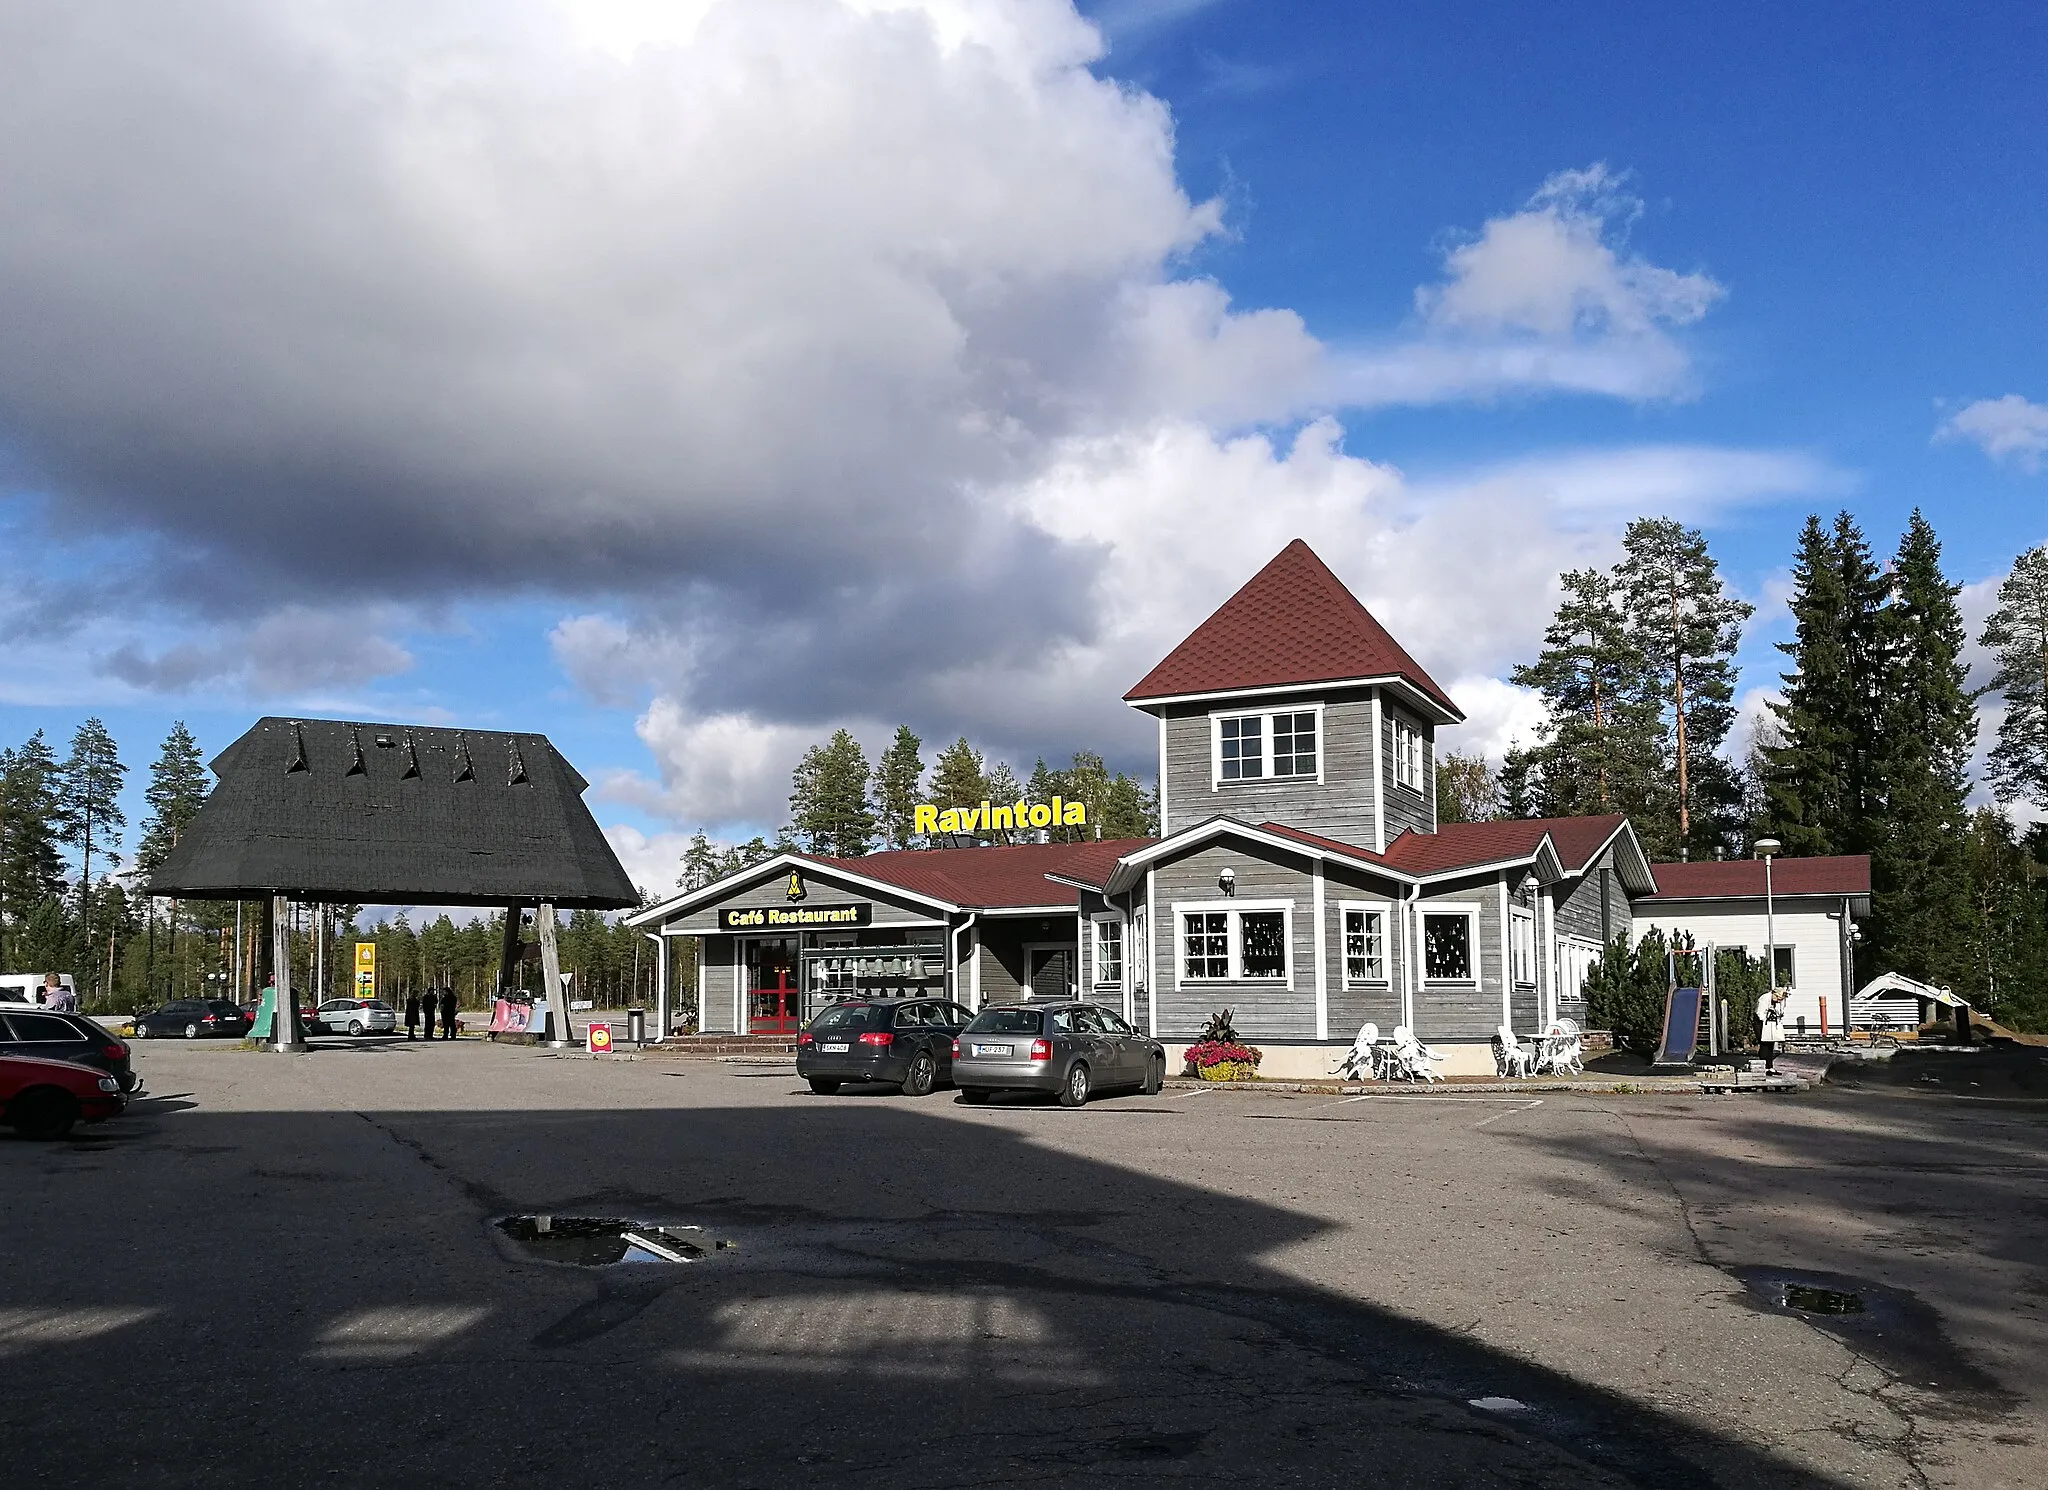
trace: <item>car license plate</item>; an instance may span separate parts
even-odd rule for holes
[[[991,1044],[977,1043],[972,1046],[972,1053],[978,1057],[988,1057],[1009,1056],[1013,1054],[1013,1044]]]
[[[847,1053],[851,1047],[848,1042],[829,1042],[819,1045],[820,1053]]]

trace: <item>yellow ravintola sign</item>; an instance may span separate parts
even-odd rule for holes
[[[359,997],[369,998],[375,996],[376,972],[376,942],[359,942],[354,945],[355,981]]]
[[[1055,795],[1050,804],[1020,801],[994,806],[986,799],[976,807],[948,808],[942,811],[932,804],[918,804],[913,810],[913,832],[918,834],[987,832],[1000,829],[1015,830],[1086,825],[1086,808],[1083,802],[1068,802]]]

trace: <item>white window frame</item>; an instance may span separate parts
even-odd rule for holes
[[[1483,960],[1480,938],[1479,907],[1471,904],[1435,903],[1424,901],[1417,906],[1417,932],[1416,955],[1419,980],[1424,987],[1475,987],[1480,984]],[[1468,953],[1470,964],[1469,975],[1463,978],[1431,978],[1427,970],[1427,921],[1430,916],[1462,915],[1468,922]]]
[[[1536,917],[1533,908],[1511,906],[1509,913],[1508,938],[1510,982],[1517,988],[1534,988],[1537,980],[1537,952]]]
[[[1212,790],[1222,790],[1255,784],[1289,784],[1311,782],[1323,785],[1326,767],[1327,743],[1323,702],[1315,702],[1283,707],[1220,710],[1210,714],[1212,758]],[[1277,715],[1303,714],[1314,714],[1316,735],[1315,770],[1313,777],[1306,774],[1281,776],[1273,774],[1273,731],[1271,721]],[[1259,720],[1261,775],[1226,779],[1223,774],[1222,729],[1224,720]]]
[[[1342,900],[1337,903],[1339,915],[1339,956],[1343,969],[1343,984],[1345,988],[1382,988],[1390,985],[1391,931],[1393,923],[1393,907],[1390,902]],[[1348,951],[1348,916],[1353,913],[1376,914],[1380,919],[1380,975],[1376,977],[1355,977],[1351,975]]]
[[[1557,1000],[1560,1004],[1578,1004],[1584,1001],[1584,984],[1593,967],[1600,960],[1603,950],[1598,941],[1568,934],[1558,938],[1558,952],[1560,967]]]
[[[1129,939],[1125,917],[1118,911],[1091,915],[1090,979],[1095,988],[1121,988],[1125,985],[1128,965]],[[1103,972],[1103,929],[1107,925],[1117,929],[1118,952],[1115,976],[1105,976]]]
[[[1392,721],[1394,767],[1396,784],[1419,792],[1423,791],[1423,735],[1420,727],[1409,722],[1398,715],[1394,715]]]
[[[1262,987],[1291,987],[1296,971],[1293,900],[1242,901],[1233,899],[1214,901],[1176,902],[1172,905],[1174,941],[1175,987],[1201,988],[1230,984],[1246,984]],[[1227,912],[1228,977],[1223,978],[1191,977],[1187,974],[1184,918],[1186,914]],[[1243,973],[1242,915],[1261,912],[1280,912],[1283,917],[1283,972],[1277,977],[1246,978]]]

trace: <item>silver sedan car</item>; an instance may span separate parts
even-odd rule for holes
[[[1164,1083],[1166,1062],[1164,1046],[1131,1028],[1118,1013],[1098,1005],[1075,1001],[1002,1003],[983,1008],[957,1038],[951,1076],[963,1102],[979,1103],[996,1091],[1021,1090],[1056,1094],[1062,1106],[1082,1106],[1096,1090],[1127,1088],[1154,1095]]]

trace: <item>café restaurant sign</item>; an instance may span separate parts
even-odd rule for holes
[[[829,906],[795,905],[721,909],[718,913],[718,926],[721,931],[821,930],[867,927],[873,923],[873,905],[867,901],[847,905]]]

